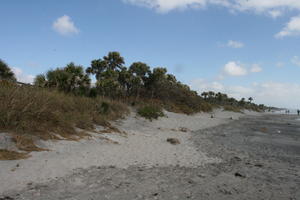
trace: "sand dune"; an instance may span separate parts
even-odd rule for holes
[[[88,168],[92,166],[114,166],[120,168],[126,168],[133,165],[149,167],[154,166],[168,166],[173,165],[189,167],[194,167],[208,163],[219,162],[219,158],[208,157],[205,153],[198,150],[192,145],[190,139],[192,131],[211,127],[226,123],[244,116],[245,114],[229,112],[225,112],[221,110],[216,110],[212,113],[202,113],[191,116],[166,112],[167,117],[162,118],[151,122],[139,117],[133,112],[127,117],[114,123],[114,126],[127,134],[113,133],[90,133],[94,136],[88,139],[83,139],[78,142],[71,141],[43,142],[40,145],[52,150],[48,152],[35,152],[31,153],[31,157],[25,160],[11,161],[0,161],[1,170],[0,173],[0,194],[5,191],[12,189],[19,189],[31,183],[41,183],[51,179],[64,176],[71,173],[78,168]],[[180,141],[180,145],[172,145],[167,142],[167,138],[176,138]],[[257,115],[257,113],[247,111],[246,115]],[[215,118],[210,118],[212,114]],[[101,130],[102,126],[97,128]]]

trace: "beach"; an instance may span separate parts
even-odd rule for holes
[[[0,198],[8,197],[12,199],[145,199],[297,199],[300,195],[300,122],[295,115],[264,114],[252,112],[238,113],[224,111],[220,109],[210,113],[202,113],[190,116],[166,112],[167,117],[160,118],[151,122],[138,117],[133,112],[130,116],[113,123],[122,133],[92,133],[93,137],[77,141],[41,142],[41,146],[50,149],[50,151],[32,153],[31,157],[25,160],[11,161],[0,161],[1,168],[0,177]],[[177,138],[180,143],[176,145],[167,142],[167,138]]]

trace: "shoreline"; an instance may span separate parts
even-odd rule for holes
[[[132,165],[126,168],[122,168],[115,166],[94,166],[84,169],[77,169],[65,176],[56,179],[52,179],[45,183],[31,184],[22,190],[8,191],[4,194],[13,199],[36,200],[77,199],[122,199],[126,200],[139,199],[206,199],[210,200],[249,199],[257,200],[262,199],[288,199],[297,200],[300,194],[299,188],[300,184],[300,136],[298,131],[300,127],[300,122],[295,120],[296,116],[267,115],[253,116],[248,115],[226,124],[191,132],[189,140],[198,152],[205,152],[206,156],[220,158],[222,162],[215,162],[197,166],[167,165],[168,166],[159,165],[150,167],[138,165]]]

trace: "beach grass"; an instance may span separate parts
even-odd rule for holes
[[[54,90],[45,89],[27,86],[20,86],[4,82],[0,82],[0,131],[9,133],[13,135],[13,139],[19,148],[26,151],[37,151],[42,150],[34,145],[34,141],[37,139],[47,140],[52,139],[75,139],[83,135],[76,131],[76,127],[85,130],[90,130],[94,129],[94,125],[110,126],[109,120],[115,120],[122,117],[129,111],[125,104],[99,97],[95,98],[84,97],[65,94]]]

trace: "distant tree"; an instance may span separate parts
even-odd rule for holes
[[[144,80],[146,76],[150,73],[150,68],[147,64],[140,62],[135,62],[129,67],[129,71],[134,75],[138,77],[139,77]]]
[[[89,77],[84,71],[83,67],[78,65],[78,66],[71,62],[62,70],[66,71],[69,75],[68,84],[68,88],[69,92],[74,92],[74,91],[79,89],[79,90],[83,91],[88,88],[90,87],[90,85],[91,81]]]
[[[213,91],[209,91],[208,93],[208,97],[211,101],[212,100],[215,98],[215,93]]]
[[[148,76],[151,71],[150,72],[150,68],[147,64],[140,62],[135,62],[129,67],[129,71],[132,75],[131,84],[135,94],[137,98],[139,98],[140,92],[143,87],[144,87],[145,83],[147,80]]]
[[[250,97],[248,99],[251,104],[253,100],[253,99],[254,98]]]
[[[15,83],[16,79],[14,74],[6,63],[0,59],[0,80],[3,80],[14,81]]]
[[[223,99],[223,94],[219,92],[215,94],[215,97],[219,103],[222,103]]]
[[[243,106],[244,106],[246,102],[245,103],[245,98],[241,98],[241,100],[239,102],[240,105]]]
[[[167,69],[165,68],[157,67],[156,69],[155,67],[151,73],[149,73],[149,77],[146,83],[146,87],[151,90],[151,98],[155,97],[154,96],[154,95],[158,95],[158,93],[162,93],[166,82],[166,77]]]
[[[203,96],[205,100],[206,100],[208,96],[208,92],[204,92],[200,95]]]
[[[231,97],[232,98],[228,98],[228,100],[227,100],[230,105],[232,105],[237,104],[237,100],[236,99]]]
[[[128,71],[126,67],[122,67],[124,68],[118,73],[118,81],[120,84],[123,90],[123,96],[128,96],[132,94],[130,93],[133,86],[133,78],[132,74]]]
[[[166,78],[169,82],[169,83],[173,84],[177,84],[178,82],[175,76],[171,74],[167,74]]]
[[[46,87],[47,86],[47,82],[46,78],[44,74],[39,74],[41,75],[37,75],[34,80],[34,85],[38,86],[39,87]]]

